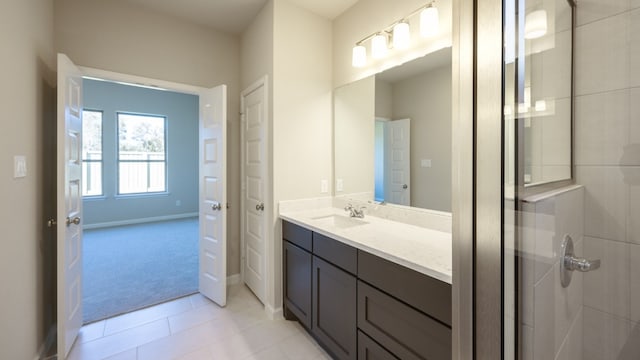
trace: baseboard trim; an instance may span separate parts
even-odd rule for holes
[[[284,317],[283,313],[283,309],[282,307],[276,308],[274,308],[269,305],[265,305],[265,309],[269,318],[271,320],[283,318]]]
[[[238,273],[227,277],[227,285],[235,285],[240,284],[241,280],[241,274]]]
[[[110,227],[139,224],[162,221],[175,220],[193,217],[197,217],[199,214],[196,212],[192,213],[188,213],[171,215],[152,217],[143,218],[127,220],[110,222],[99,223],[91,224],[87,224],[83,225],[83,229],[87,230],[92,229],[106,228]]]

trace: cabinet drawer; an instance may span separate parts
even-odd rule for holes
[[[392,262],[366,252],[358,250],[358,278],[359,278],[374,286],[448,325],[451,326],[451,285]]]
[[[284,239],[308,251],[312,251],[312,231],[292,223],[282,220],[282,235]]]
[[[333,239],[317,233],[313,233],[313,254],[353,274],[356,274],[357,268],[357,249]]]
[[[451,359],[451,329],[417,310],[372,287],[361,281],[358,281],[358,321],[358,328],[399,358],[409,360],[430,359],[428,360]]]
[[[306,328],[310,329],[312,316],[311,311],[312,264],[312,255],[303,249],[286,241],[284,243],[284,300],[286,309],[292,313]]]
[[[358,331],[358,360],[398,360],[395,356],[382,347],[361,331]]]

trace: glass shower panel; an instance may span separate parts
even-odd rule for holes
[[[578,271],[571,271],[572,283],[565,287],[560,280],[564,265],[562,253],[565,238],[571,238],[577,259],[584,254],[584,189],[572,183],[573,133],[573,28],[574,3],[566,0],[504,0],[503,100],[504,104],[503,182],[503,326],[505,359],[582,359],[582,326],[584,275]]]
[[[503,155],[504,189],[503,212],[503,326],[505,359],[618,359],[640,359],[640,65],[640,1],[630,1],[504,0],[504,37],[503,88],[504,94]],[[573,57],[566,57],[567,49],[573,49]],[[565,177],[573,180],[559,183]]]

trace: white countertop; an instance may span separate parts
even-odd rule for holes
[[[348,216],[344,210],[331,207],[309,210],[286,211],[279,214],[281,218],[354,247],[365,251],[450,284],[452,276],[452,241],[450,233],[425,228],[368,215],[363,219],[352,219],[356,221],[363,221],[362,225],[347,227],[334,226],[325,221],[314,219],[325,216],[336,215]]]

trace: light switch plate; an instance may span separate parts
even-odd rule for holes
[[[336,182],[336,191],[338,192],[342,192],[343,190],[343,179],[337,179]]]
[[[27,176],[27,169],[26,156],[14,156],[14,178],[22,178]]]
[[[431,167],[431,159],[422,159],[421,162],[421,166],[427,168]]]

